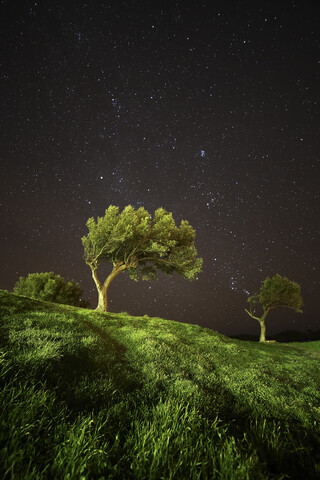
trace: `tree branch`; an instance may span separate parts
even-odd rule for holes
[[[128,267],[122,262],[117,263],[119,264],[114,265],[114,267],[112,271],[106,279],[104,283],[103,288],[108,288],[113,279],[120,273]]]
[[[164,258],[150,257],[145,257],[138,260],[140,261],[138,262],[150,260],[156,261],[159,262],[157,261],[165,262],[169,265],[174,265],[174,262],[167,261],[169,260]]]
[[[96,262],[99,257],[103,252],[104,248],[105,250],[106,244],[106,242],[100,251],[92,261],[92,263]]]
[[[89,264],[90,267],[92,271],[92,275],[93,279],[96,284],[96,285],[98,288],[98,290],[102,288],[102,285],[98,277],[97,272],[97,268],[96,268],[92,265]]]
[[[289,308],[295,310],[295,308],[289,305],[277,304],[271,304],[265,307],[264,308],[264,309],[269,311],[270,310],[276,308]]]
[[[255,316],[249,311],[246,309],[245,310],[245,311],[248,315],[254,319],[258,320],[260,323],[260,318]]]

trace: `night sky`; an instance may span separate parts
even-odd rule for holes
[[[11,290],[19,277],[29,273],[50,271],[80,283],[86,297],[95,308],[97,296],[90,269],[84,262],[81,237],[87,234],[86,220],[91,217],[103,216],[108,205],[144,207],[151,213],[160,206],[171,212],[177,223],[187,219],[196,231],[196,247],[204,262],[203,271],[194,282],[162,275],[157,282],[134,282],[123,272],[112,284],[109,291],[110,311],[155,316],[201,325],[228,335],[239,333],[259,333],[259,324],[244,313],[247,295],[257,293],[263,280],[277,272],[301,284],[304,302],[303,315],[290,310],[272,311],[267,320],[267,335],[288,329],[320,330],[319,288],[320,214],[319,178],[320,10],[313,2],[297,1],[183,1],[29,1],[1,0],[1,87],[0,288]]]

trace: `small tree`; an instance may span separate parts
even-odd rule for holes
[[[111,205],[105,212],[105,216],[97,219],[89,218],[87,225],[89,231],[88,235],[82,238],[84,249],[84,259],[91,269],[93,278],[98,291],[98,303],[97,310],[107,311],[107,293],[111,283],[117,275],[126,270],[132,279],[137,281],[140,275],[143,280],[156,279],[156,269],[168,274],[175,272],[192,281],[201,270],[203,260],[197,257],[197,252],[194,245],[195,237],[195,232],[188,222],[183,220],[178,229],[171,214],[162,208],[156,210],[153,219],[149,213],[142,207],[136,210],[130,205],[126,207],[119,214],[119,208]],[[102,262],[111,262],[113,266],[111,273],[102,283],[99,279],[97,271]]]
[[[67,283],[60,275],[56,275],[52,272],[46,272],[44,273],[35,273],[29,274],[26,278],[20,277],[13,290],[15,294],[29,297],[34,299],[39,300],[81,307],[86,307],[90,304],[81,298],[83,293],[79,285],[73,280]]]
[[[260,289],[260,293],[249,297],[247,302],[251,305],[249,310],[245,309],[246,313],[255,319],[259,321],[261,329],[260,338],[260,342],[266,342],[265,331],[266,331],[265,324],[265,320],[271,309],[278,308],[289,308],[297,312],[302,313],[301,309],[303,305],[301,294],[301,289],[299,284],[277,274],[271,278],[267,277],[264,281]],[[261,317],[255,316],[256,304],[260,304],[263,310]]]

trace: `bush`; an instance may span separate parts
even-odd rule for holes
[[[13,290],[15,294],[29,297],[38,300],[70,305],[85,308],[89,306],[89,302],[81,298],[83,293],[79,285],[73,280],[67,283],[60,275],[56,275],[52,272],[46,272],[44,273],[35,273],[29,274],[26,278],[20,277]]]

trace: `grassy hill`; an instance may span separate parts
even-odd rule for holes
[[[278,342],[285,343],[300,342],[320,341],[320,331],[310,332],[304,332],[293,330],[287,330],[278,333],[267,336],[267,340],[274,340]],[[231,338],[242,340],[251,341],[259,341],[259,334],[255,335],[249,334],[239,334],[237,335],[232,335]]]
[[[5,479],[206,479],[305,479],[320,478],[320,361],[320,352],[309,348],[308,345],[262,344],[231,339],[211,330],[158,318],[134,317],[124,314],[102,314],[94,311],[37,301],[0,291],[0,478]]]

